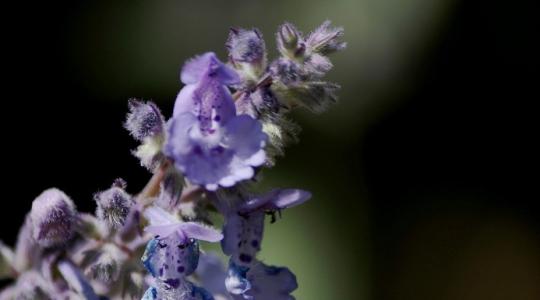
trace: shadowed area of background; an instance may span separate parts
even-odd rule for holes
[[[525,104],[538,100],[538,49],[533,43],[535,14],[530,1],[492,2],[488,6],[467,1],[397,0],[152,1],[117,1],[27,2],[4,10],[2,43],[3,47],[2,113],[4,173],[0,239],[12,245],[32,200],[44,189],[55,185],[72,197],[81,211],[93,211],[92,193],[107,188],[117,176],[127,180],[129,192],[136,193],[150,176],[129,153],[136,146],[122,126],[130,96],[155,101],[169,116],[179,88],[179,70],[184,61],[198,53],[212,50],[225,59],[224,43],[230,26],[258,27],[265,36],[271,57],[275,57],[274,33],[278,25],[289,20],[306,33],[327,19],[344,28],[348,49],[332,57],[335,67],[328,79],[342,85],[339,103],[320,116],[298,111],[294,117],[303,128],[299,143],[290,148],[274,169],[266,171],[264,187],[278,186],[303,188],[312,191],[315,197],[303,206],[286,211],[281,221],[267,227],[261,258],[271,264],[289,266],[297,275],[300,287],[294,296],[301,299],[540,299],[540,207],[536,181],[526,173],[532,170],[533,149],[527,145],[539,135],[530,131],[536,118]]]

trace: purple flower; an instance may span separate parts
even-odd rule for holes
[[[237,265],[242,266],[250,266],[254,260],[257,253],[260,251],[264,228],[264,222],[265,214],[272,214],[272,220],[275,221],[275,212],[279,212],[283,209],[295,206],[305,202],[312,196],[308,191],[293,189],[276,189],[257,197],[252,198],[246,202],[244,202],[234,209],[226,213],[226,221],[223,228],[224,238],[222,241],[222,246],[224,253],[231,256],[231,260]]]
[[[210,242],[219,242],[223,237],[223,235],[212,228],[204,226],[194,222],[181,222],[172,215],[161,208],[156,206],[154,206],[146,209],[144,213],[145,217],[149,220],[150,225],[145,228],[145,231],[149,232],[155,235],[159,235],[161,239],[175,234],[177,239],[181,242],[186,242],[192,239],[202,240]]]
[[[197,267],[199,258],[199,245],[197,240],[215,242],[222,239],[222,235],[214,230],[192,222],[180,222],[161,208],[157,207],[146,208],[145,215],[151,225],[145,228],[146,231],[157,235],[148,243],[142,259],[144,265],[153,277],[157,279],[156,284],[145,293],[144,299],[213,299],[209,293],[187,281],[186,277],[194,272]]]
[[[226,282],[227,290],[233,295],[239,296],[234,299],[294,299],[289,295],[297,286],[295,276],[288,269],[269,266],[264,265],[256,259],[256,255],[260,251],[264,228],[265,213],[272,215],[272,221],[275,221],[275,213],[280,211],[303,203],[312,196],[308,191],[294,189],[276,189],[257,197],[252,198],[225,212],[226,221],[223,229],[224,235],[222,242],[223,252],[231,257]]]
[[[265,162],[266,156],[263,150],[267,137],[258,121],[247,115],[237,115],[233,100],[226,85],[234,84],[239,82],[238,74],[220,62],[213,53],[207,53],[192,60],[185,65],[181,74],[181,79],[186,85],[180,92],[176,100],[172,119],[169,124],[168,137],[164,151],[167,155],[173,159],[176,167],[193,183],[205,186],[209,190],[216,190],[218,186],[231,187],[237,182],[252,178],[254,174],[254,167],[260,166]]]
[[[55,188],[47,189],[33,201],[30,216],[32,222],[33,232],[33,237],[41,246],[46,247],[56,246],[65,243],[73,236],[77,213],[74,205],[71,199],[63,192]]]
[[[223,237],[220,233],[211,228],[192,222],[181,222],[177,220],[170,214],[158,207],[154,206],[146,209],[145,216],[149,221],[151,225],[147,226],[144,230],[155,235],[155,238],[148,243],[145,256],[142,261],[155,278],[166,280],[173,279],[186,276],[192,273],[197,266],[199,254],[197,239],[212,242],[220,241]]]
[[[240,266],[250,266],[254,260],[261,247],[264,229],[264,211],[258,211],[250,214],[241,216],[237,213],[232,213],[226,217],[226,222],[223,229],[224,237],[222,244],[223,252],[227,255],[231,255],[231,260]]]

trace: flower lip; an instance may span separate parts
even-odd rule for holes
[[[252,212],[261,210],[268,211],[273,211],[293,207],[302,204],[311,198],[311,193],[307,191],[298,189],[275,189],[261,196],[252,199],[242,204],[238,210],[240,214],[248,214]]]
[[[192,222],[181,222],[173,216],[158,206],[153,206],[146,209],[144,214],[151,224],[145,228],[145,231],[159,236],[159,240],[165,238],[173,234],[177,234],[179,238],[182,242],[186,243],[191,239],[201,240],[211,242],[217,242],[223,239],[223,235],[219,232],[212,228],[204,226],[198,223]]]

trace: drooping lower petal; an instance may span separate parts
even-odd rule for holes
[[[295,298],[290,295],[298,286],[296,279],[296,277],[288,268],[282,267],[269,266],[262,263],[258,263],[248,272],[247,277],[253,287],[244,294],[252,299],[263,300],[290,300]]]
[[[224,127],[210,133],[204,133],[193,116],[187,113],[174,118],[171,122],[169,129],[169,140],[165,148],[166,154],[174,159],[175,164],[192,183],[203,185],[210,190],[214,190],[219,186],[229,187],[240,181],[251,178],[254,174],[253,168],[262,165],[265,161],[266,156],[263,149],[267,137],[262,131],[262,127],[259,122],[246,115],[233,117]]]

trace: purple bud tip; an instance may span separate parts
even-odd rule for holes
[[[278,49],[282,55],[289,57],[296,57],[304,55],[305,51],[305,44],[301,33],[297,30],[295,26],[289,23],[285,23],[278,28],[277,37],[277,41]]]
[[[264,40],[262,39],[262,35],[258,29],[254,29],[248,30],[240,28],[231,28],[228,39],[226,43],[226,47],[229,52],[229,56],[233,63],[241,62],[250,63],[259,63],[264,61],[266,57],[266,52]]]
[[[55,188],[47,189],[33,201],[30,216],[32,223],[33,238],[43,247],[49,247],[64,244],[73,236],[77,213],[74,205],[72,201],[65,193],[60,190]]]
[[[295,49],[299,39],[299,34],[297,30],[293,25],[289,23],[284,23],[281,27],[279,31],[280,37],[285,45],[289,48],[291,49]]]
[[[125,182],[120,182],[116,180],[112,187],[106,191],[100,192],[94,195],[94,199],[97,205],[96,214],[97,217],[105,222],[109,228],[117,229],[123,226],[134,202],[131,196],[122,188],[115,185],[122,183],[122,186],[125,186]]]
[[[129,107],[130,113],[128,113],[126,121],[124,125],[134,138],[140,141],[147,137],[158,135],[162,133],[165,121],[158,107],[153,102],[144,102],[134,99],[129,99]]]
[[[116,178],[118,179],[115,179],[112,185],[112,187],[118,187],[116,188],[126,189],[127,187],[127,183],[124,179],[120,178]]]

